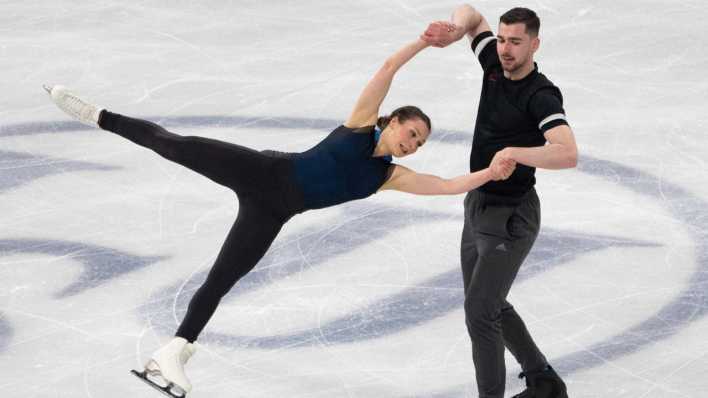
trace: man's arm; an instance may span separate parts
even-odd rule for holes
[[[559,169],[572,168],[577,165],[578,153],[574,135],[572,131],[568,125],[562,124],[547,130],[544,135],[549,144],[543,146],[526,148],[520,147],[508,147],[496,153],[490,165],[493,174],[498,174],[494,172],[501,165],[503,160],[512,160],[524,165],[532,167],[550,169]]]
[[[463,4],[455,9],[451,18],[451,22],[439,21],[431,23],[428,28],[420,38],[431,45],[437,47],[445,47],[467,35],[471,42],[479,33],[492,30],[486,20],[476,9],[469,5]]]

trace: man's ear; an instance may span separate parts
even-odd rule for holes
[[[532,51],[535,52],[537,51],[540,46],[540,39],[537,35],[536,37],[532,39]]]

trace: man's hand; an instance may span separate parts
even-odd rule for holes
[[[464,28],[447,21],[437,21],[431,23],[423,34],[422,34],[420,38],[432,46],[442,48],[447,46],[456,41],[460,40],[465,34]]]
[[[505,180],[509,178],[516,168],[516,161],[511,157],[512,152],[511,148],[506,148],[496,153],[490,164],[489,168],[491,172],[493,180],[496,181]]]

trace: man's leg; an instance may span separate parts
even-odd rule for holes
[[[540,351],[531,337],[525,324],[511,304],[505,301],[502,311],[502,325],[504,345],[514,356],[524,372],[537,371],[543,369],[548,365],[545,357]],[[535,190],[529,193],[525,201],[517,206],[508,224],[508,228],[511,235],[518,238],[518,244],[517,249],[523,261],[535,242],[540,228],[540,204]]]
[[[465,305],[466,321],[473,348],[473,355],[480,398],[501,398],[504,394],[506,369],[504,362],[504,343],[507,339],[525,348],[523,336],[510,333],[508,339],[504,330],[502,310],[509,307],[506,297],[519,268],[534,242],[538,232],[537,223],[528,224],[527,214],[520,214],[528,204],[522,204],[518,206],[485,206],[479,193],[473,192],[465,199],[465,224],[462,241],[462,265],[465,282]],[[526,352],[524,348],[520,350],[515,348],[519,352]]]
[[[545,357],[538,348],[529,333],[523,321],[515,310],[512,305],[507,302],[501,312],[502,324],[502,333],[504,345],[514,356],[524,372],[531,372],[544,369],[548,364]]]

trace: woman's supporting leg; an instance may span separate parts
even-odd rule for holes
[[[252,270],[259,260],[263,257],[280,230],[283,224],[268,208],[263,206],[259,200],[251,198],[241,199],[238,216],[206,280],[194,295],[189,304],[187,313],[175,336],[186,338],[189,342],[194,342],[213,314],[223,296],[227,294],[238,280]]]
[[[246,193],[272,179],[270,172],[272,162],[271,158],[257,151],[242,146],[208,138],[191,136],[181,136],[170,132],[158,125],[149,121],[132,118],[103,110],[99,120],[99,126],[103,129],[117,134],[137,144],[150,149],[167,159],[177,163],[211,179],[219,184],[229,187],[239,193]]]

